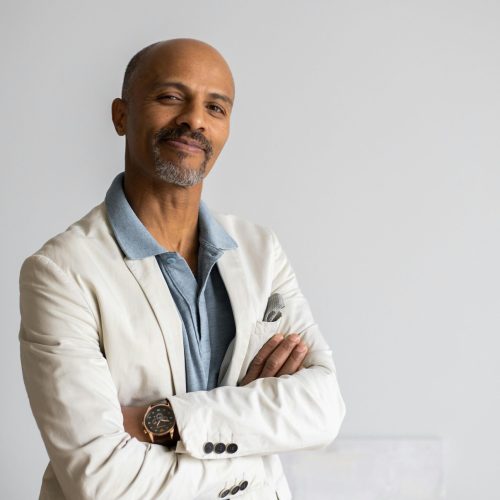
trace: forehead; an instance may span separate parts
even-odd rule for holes
[[[162,83],[171,81],[180,82],[193,91],[212,92],[222,93],[233,99],[234,95],[234,84],[230,69],[224,59],[214,49],[203,47],[177,47],[164,47],[150,52],[138,69],[134,85],[139,91],[148,92],[158,88]]]

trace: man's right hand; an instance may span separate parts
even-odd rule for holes
[[[259,351],[252,361],[245,376],[239,384],[241,387],[248,384],[259,378],[270,377],[277,377],[287,374],[293,374],[299,370],[302,366],[302,362],[307,354],[308,348],[296,333],[284,337],[283,333],[278,333],[269,339]]]

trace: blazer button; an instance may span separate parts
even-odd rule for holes
[[[219,454],[223,453],[226,449],[226,446],[222,443],[217,443],[215,446],[215,453]]]
[[[206,442],[204,446],[204,452],[208,454],[212,452],[214,449],[214,444],[211,442]]]
[[[224,498],[228,496],[228,495],[232,492],[228,489],[221,491],[219,495],[220,498]]]
[[[239,489],[242,491],[246,489],[248,485],[248,481],[244,480],[246,481],[242,481],[239,486]]]
[[[238,449],[238,448],[237,444],[233,443],[232,443],[228,445],[226,451],[231,454],[235,453]]]
[[[231,490],[231,494],[234,495],[240,490],[240,487],[238,486],[234,486]]]

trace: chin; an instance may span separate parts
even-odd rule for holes
[[[205,176],[205,165],[198,166],[198,168],[192,168],[179,165],[172,162],[155,163],[155,177],[165,182],[186,187],[192,186],[202,182]]]

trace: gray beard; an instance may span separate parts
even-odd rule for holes
[[[198,169],[187,168],[171,161],[166,161],[161,158],[159,148],[155,146],[153,149],[154,155],[155,174],[160,180],[180,186],[192,186],[199,183],[203,181],[206,168],[207,160],[206,158]],[[187,156],[182,153],[177,153],[180,161]]]

